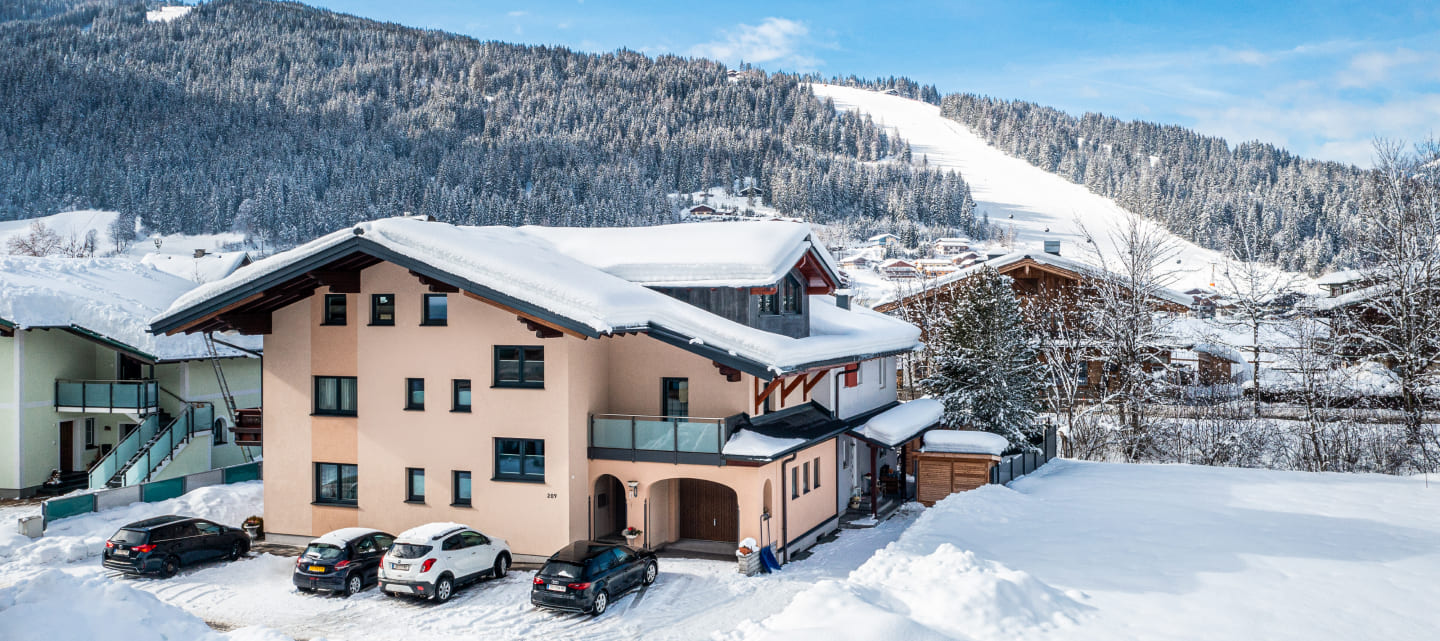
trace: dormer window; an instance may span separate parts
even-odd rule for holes
[[[788,276],[782,281],[781,294],[781,313],[788,315],[801,314],[803,309],[801,300],[803,289],[793,276]]]

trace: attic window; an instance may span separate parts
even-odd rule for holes
[[[787,276],[782,283],[782,288],[781,314],[793,315],[802,313],[802,307],[801,296],[803,290],[793,277]]]

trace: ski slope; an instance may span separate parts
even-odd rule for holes
[[[977,206],[976,216],[987,211],[992,224],[1015,230],[1014,249],[1042,251],[1044,240],[1060,240],[1062,255],[1100,264],[1095,249],[1086,244],[1082,226],[1094,239],[1099,251],[1111,257],[1117,252],[1112,240],[1137,217],[1111,200],[994,148],[962,124],[942,117],[939,107],[907,98],[855,88],[817,84],[812,87],[817,96],[832,99],[837,109],[861,111],[910,142],[914,159],[926,158],[930,166],[959,171],[970,187]],[[1224,265],[1223,254],[1197,246],[1141,219],[1142,223],[1170,236],[1176,242],[1178,264],[1167,265],[1175,271],[1170,287],[1183,291],[1197,288],[1213,291],[1213,277]],[[1315,289],[1308,278],[1297,275],[1306,290]]]

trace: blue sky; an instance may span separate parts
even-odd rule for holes
[[[508,3],[450,0],[313,0],[312,4],[367,17],[501,41],[562,45],[585,51],[609,51],[624,47],[650,54],[671,53],[716,58],[732,64],[745,60],[765,69],[865,76],[902,75],[938,86],[943,93],[962,91],[1033,101],[1076,113],[1097,111],[1120,117],[1180,124],[1236,142],[1256,139],[1276,143],[1303,155],[1370,166],[1372,138],[1380,136],[1414,141],[1440,133],[1440,2],[1073,2],[747,2],[609,2],[602,0]]]

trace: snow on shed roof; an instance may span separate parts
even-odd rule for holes
[[[147,320],[193,287],[194,283],[157,270],[129,259],[115,258],[78,259],[0,256],[0,317],[22,328],[63,328],[78,327],[160,360],[175,360],[204,357],[208,354],[201,336],[154,336],[147,331]],[[259,349],[259,338],[237,337],[243,346]],[[221,355],[235,356],[241,353],[220,346]]]
[[[733,221],[729,222],[691,223],[645,227],[594,228],[522,227],[521,232],[549,241],[556,250],[581,262],[628,281],[648,286],[744,287],[773,285],[794,267],[808,251],[815,250],[832,274],[836,272],[835,264],[823,247],[811,240],[811,230],[808,224],[783,221]]]
[[[868,440],[877,442],[892,447],[909,440],[922,431],[938,424],[944,410],[943,405],[938,399],[924,398],[903,403],[875,416],[852,432]]]
[[[925,285],[927,289],[944,286],[971,277],[987,267],[998,269],[1028,259],[1040,264],[1050,266],[1093,277],[1101,277],[1107,274],[1105,270],[1085,262],[1044,252],[1028,251],[1020,251],[992,258],[927,281]],[[1173,289],[1163,287],[1158,289],[1157,294],[1163,299],[1188,307],[1193,304],[1193,298]],[[900,293],[896,289],[891,289],[872,304],[877,306],[896,301]]]
[[[549,238],[562,238],[561,243],[573,247],[586,232],[609,230],[578,229],[565,231],[502,227],[471,227],[394,218],[369,222],[341,230],[260,261],[217,282],[202,285],[177,300],[151,322],[158,332],[177,328],[242,291],[263,289],[266,278],[279,278],[328,252],[355,251],[429,267],[461,282],[453,283],[480,296],[526,305],[560,325],[592,335],[641,330],[684,348],[722,361],[737,359],[763,372],[783,373],[831,361],[909,351],[918,345],[919,330],[912,325],[865,309],[839,310],[830,296],[811,296],[811,336],[793,338],[742,325],[582,262],[556,247]],[[752,222],[699,224],[740,247],[753,240],[767,246],[771,226]],[[777,222],[787,230],[801,229],[787,236],[798,245],[808,245],[809,225]],[[662,238],[677,231],[674,226],[629,229],[633,240],[652,229]]]
[[[207,253],[203,256],[149,253],[142,257],[141,263],[175,276],[197,283],[212,282],[228,276],[241,267],[248,258],[247,252],[230,252]]]
[[[937,452],[1001,455],[1009,445],[1008,439],[995,433],[972,430],[945,430],[927,431],[924,438],[924,451]]]
[[[1374,275],[1366,270],[1356,269],[1349,269],[1330,272],[1319,277],[1314,281],[1318,285],[1336,285],[1349,283],[1364,280]]]

